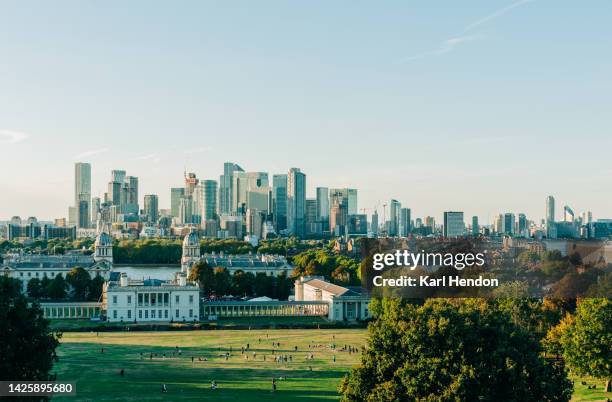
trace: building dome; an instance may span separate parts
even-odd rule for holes
[[[183,243],[183,247],[198,247],[199,249],[200,244],[199,237],[196,232],[192,230],[185,237]]]
[[[110,235],[105,232],[101,232],[97,237],[95,243],[95,247],[111,246],[112,244],[112,239]]]

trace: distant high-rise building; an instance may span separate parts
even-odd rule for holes
[[[126,192],[124,197],[125,203],[122,205],[123,209],[123,213],[130,214],[138,214],[139,210],[138,193],[138,178],[133,176],[126,176],[124,186],[122,186],[122,191]]]
[[[376,210],[375,210],[372,215],[371,218],[371,225],[370,223],[371,232],[375,235],[379,234],[378,233],[378,224],[379,226],[378,218],[378,214]]]
[[[179,202],[179,211],[178,222],[181,224],[189,224],[193,223],[192,218],[193,211],[192,210],[192,197],[183,196]]]
[[[342,202],[342,199],[338,198],[333,198],[331,201],[331,205],[329,217],[329,223],[330,233],[335,236],[342,236],[347,234],[348,216],[348,208],[347,203]]]
[[[328,220],[330,210],[329,197],[329,189],[326,187],[316,187],[317,213],[317,219],[320,221],[324,221]]]
[[[148,194],[144,196],[144,213],[147,217],[147,223],[156,223],[159,218],[159,203],[158,196],[154,194]]]
[[[463,212],[453,211],[445,211],[444,214],[444,224],[443,233],[444,237],[460,237],[464,235],[465,229],[465,225],[463,217]]]
[[[352,236],[363,236],[367,235],[367,216],[364,214],[353,214],[348,216],[348,220],[347,224],[348,228],[348,234]]]
[[[90,209],[91,220],[94,224],[98,221],[102,205],[102,200],[98,197],[93,197],[91,200],[91,211]]]
[[[548,196],[546,199],[546,221],[549,222],[555,222],[555,200],[553,196]]]
[[[202,212],[202,221],[212,220],[216,219],[217,215],[217,181],[213,180],[204,180],[202,183],[203,192],[202,201],[203,199]]]
[[[304,237],[304,232],[305,201],[306,199],[306,175],[297,168],[290,168],[287,179],[287,220],[289,232],[299,237]]]
[[[283,230],[287,229],[287,179],[288,175],[284,174],[273,175],[272,196],[272,214],[274,227],[277,233]]]
[[[306,199],[305,204],[305,233],[308,235],[319,235],[322,231],[321,223],[317,218],[317,199]]]
[[[505,234],[511,235],[515,233],[515,215],[512,213],[506,213],[503,215],[502,228],[502,232]]]
[[[523,212],[518,214],[517,233],[522,236],[523,236],[527,235],[528,229],[528,224],[526,216]]]
[[[478,220],[478,216],[473,216],[472,219],[472,235],[474,236],[478,236],[480,231],[479,221]]]
[[[401,203],[393,198],[389,204],[389,208],[390,214],[389,219],[388,236],[398,236],[399,234],[400,217]]]
[[[122,182],[112,181],[108,183],[107,194],[107,202],[111,205],[121,206],[122,185]]]
[[[185,196],[190,197],[192,197],[195,189],[199,182],[197,178],[195,173],[190,173],[186,172],[184,173],[185,187]]]
[[[123,183],[125,181],[126,175],[126,171],[124,170],[112,170],[111,173],[111,181],[119,183]]]
[[[182,186],[178,188],[171,188],[171,213],[173,217],[179,217],[180,204],[181,200],[185,195],[185,190]]]
[[[234,212],[232,208],[233,194],[233,178],[234,172],[243,172],[244,170],[238,165],[227,161],[224,165],[224,173],[220,176],[219,187],[219,210],[221,215],[229,215]]]
[[[575,219],[575,215],[573,211],[568,205],[564,206],[564,222],[569,222],[573,223]]]
[[[91,221],[90,211],[91,197],[91,164],[79,162],[75,164],[75,182],[74,207],[75,223],[78,228],[89,228]]]
[[[347,188],[349,189],[346,189],[348,201],[348,214],[350,215],[354,215],[358,214],[358,193],[357,189],[353,189]]]
[[[403,237],[407,237],[411,230],[411,209],[409,208],[401,208],[400,211],[400,219],[399,228],[400,236]]]

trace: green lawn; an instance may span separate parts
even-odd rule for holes
[[[107,400],[170,401],[179,400],[252,401],[297,401],[334,400],[338,398],[336,389],[343,375],[358,362],[358,354],[330,350],[328,346],[335,341],[339,349],[346,343],[358,348],[364,344],[366,331],[362,329],[346,329],[324,330],[311,329],[307,330],[235,330],[135,332],[64,333],[58,353],[61,360],[53,367],[60,381],[76,381],[77,397],[52,398],[56,400]],[[275,353],[291,355],[294,361],[280,364],[273,361],[272,342],[280,342],[281,346]],[[245,360],[240,348],[250,343],[249,360]],[[277,380],[277,391],[272,394],[272,377],[287,377]],[[228,361],[218,356],[231,348],[232,352]],[[215,380],[220,388],[214,391],[210,389],[210,380]],[[181,351],[181,356],[171,354],[177,345]],[[163,395],[160,390],[163,382],[169,391]],[[315,359],[306,361],[305,357],[311,351]],[[120,369],[125,370],[125,376],[120,376]],[[253,350],[258,354],[253,361]],[[151,352],[158,355],[150,359]],[[198,361],[199,356],[208,361]]]
[[[339,351],[333,352],[328,347],[334,340],[339,349],[346,343],[359,348],[365,341],[366,329],[331,329],[223,330],[135,332],[71,332],[64,333],[58,353],[61,360],[53,367],[60,381],[76,381],[77,397],[52,398],[58,400],[123,401],[127,400],[142,401],[210,400],[221,401],[298,401],[337,400],[337,387],[342,377],[359,360],[358,355]],[[573,401],[604,401],[612,395],[603,393],[603,381],[590,378],[573,378],[575,382]],[[278,364],[273,361],[272,342],[281,342],[281,348],[276,354],[291,354],[293,362]],[[250,343],[249,360],[245,360],[240,348]],[[287,377],[277,381],[277,392],[271,393],[271,378]],[[227,361],[219,355],[232,347],[231,358]],[[214,391],[210,389],[210,380],[215,380],[220,388]],[[163,395],[160,391],[162,382],[167,384],[168,392]],[[306,362],[305,357],[310,352],[314,352],[314,360]],[[182,355],[171,355],[177,345]],[[597,385],[595,390],[588,390],[587,385]],[[120,376],[120,369],[125,370],[124,378]],[[158,354],[150,360],[150,353]],[[254,350],[257,354],[255,361],[252,354]],[[198,357],[208,359],[198,362]],[[195,362],[190,362],[193,355]]]

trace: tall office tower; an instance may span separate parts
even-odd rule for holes
[[[159,218],[159,202],[157,194],[148,194],[144,196],[144,213],[147,217],[147,222],[151,224],[155,224]]]
[[[463,212],[451,211],[445,211],[444,214],[444,222],[443,237],[460,237],[464,235],[465,230],[465,226],[463,216]]]
[[[411,231],[411,209],[409,208],[401,208],[400,211],[400,221],[399,226],[400,236],[403,237],[407,237]]]
[[[227,161],[224,165],[224,173],[220,176],[219,187],[219,209],[220,215],[230,215],[232,212],[233,190],[233,176],[234,172],[243,172],[244,170],[238,165]]]
[[[424,219],[424,226],[431,228],[431,232],[434,233],[435,233],[436,229],[435,224],[435,220],[434,218],[430,216],[426,216]]]
[[[497,233],[503,233],[503,225],[504,215],[502,214],[498,214],[495,220],[494,225],[494,231]]]
[[[198,185],[199,181],[197,178],[195,173],[190,173],[186,172],[184,173],[185,187],[185,196],[191,197],[192,196],[196,186]]]
[[[121,204],[122,184],[123,183],[119,182],[112,181],[108,183],[107,194],[107,201],[112,205],[120,206]]]
[[[326,187],[316,187],[317,213],[317,219],[320,221],[327,221],[329,216],[330,209],[329,198],[329,189]]]
[[[88,163],[83,163],[79,162],[75,164],[75,183],[74,206],[75,210],[74,215],[74,222],[78,228],[89,228],[91,219],[90,215],[91,191],[91,165]]]
[[[582,215],[582,223],[586,225],[592,223],[593,220],[591,211],[584,211]]]
[[[478,236],[480,231],[479,221],[478,220],[478,216],[473,216],[472,219],[472,235],[474,236]]]
[[[502,232],[505,234],[511,235],[515,233],[515,215],[512,213],[506,213],[503,215],[502,228]]]
[[[549,222],[555,222],[555,200],[553,196],[548,196],[546,199],[546,221]]]
[[[232,212],[238,215],[244,214],[247,208],[248,209],[252,207],[248,205],[249,192],[253,191],[254,192],[261,193],[263,189],[267,188],[269,184],[268,177],[268,173],[264,172],[233,172],[232,189]]]
[[[367,225],[368,227],[367,216],[364,214],[353,214],[348,216],[347,229],[348,234],[354,236],[363,236],[367,235]]]
[[[306,175],[301,172],[299,168],[291,168],[288,173],[287,182],[287,221],[289,232],[299,237],[304,237],[304,219],[305,211],[306,189]]]
[[[370,228],[371,226],[371,232],[375,235],[379,234],[378,233],[378,214],[376,210],[375,210],[372,215],[371,218],[371,223]]]
[[[101,199],[98,197],[93,197],[91,200],[91,208],[90,212],[92,225],[89,227],[95,227],[95,224],[99,219],[102,203]]]
[[[519,213],[518,218],[517,229],[517,233],[522,236],[526,236],[528,231],[528,224],[525,213]]]
[[[182,224],[192,224],[192,198],[190,197],[184,196],[180,198],[179,205],[178,223]]]
[[[216,219],[217,215],[217,181],[213,180],[204,180],[201,182],[203,191],[202,198],[202,210],[201,214],[203,222],[209,220]]]
[[[112,178],[111,181],[115,182],[122,183],[125,181],[126,175],[126,171],[124,170],[112,170],[111,173]]]
[[[181,200],[185,195],[185,189],[182,187],[178,188],[171,188],[171,215],[174,217],[178,218],[179,216],[180,204]]]
[[[277,174],[273,175],[272,196],[272,212],[273,224],[276,231],[278,233],[283,230],[287,229],[287,174]]]
[[[138,192],[138,178],[133,176],[128,176],[125,178],[125,182],[121,189],[125,194],[121,196],[124,200],[123,209],[123,213],[129,214],[133,214],[137,215],[139,211]]]
[[[317,218],[317,199],[306,199],[305,204],[305,233],[308,235],[320,235],[322,232],[322,226],[320,222]]]
[[[348,207],[346,203],[343,203],[341,198],[335,197],[331,202],[330,214],[329,215],[329,221],[330,233],[335,236],[342,236],[347,234],[348,214]]]
[[[564,206],[564,222],[568,222],[573,223],[575,219],[575,215],[573,211],[568,205]]]
[[[390,209],[388,233],[389,236],[398,236],[399,232],[400,214],[401,204],[398,200],[392,199],[389,204]]]
[[[354,215],[358,214],[358,202],[357,193],[358,193],[357,189],[353,189],[347,188],[346,190],[347,194],[348,204],[348,214],[350,215]]]

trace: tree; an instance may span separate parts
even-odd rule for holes
[[[27,381],[45,381],[50,380],[49,373],[57,357],[55,351],[59,343],[60,335],[52,332],[49,327],[49,322],[43,317],[43,313],[37,303],[29,304],[25,296],[21,293],[19,281],[5,276],[0,276],[0,340],[0,380]]]
[[[84,268],[80,267],[73,268],[67,275],[66,278],[67,283],[72,287],[72,296],[73,300],[79,301],[83,301],[87,300],[90,283],[91,279],[89,274]]]
[[[42,296],[42,292],[41,281],[37,278],[33,278],[28,281],[27,286],[27,292],[28,296],[34,299],[40,299]]]
[[[64,279],[61,274],[57,274],[54,279],[51,280],[47,289],[47,293],[49,298],[53,300],[62,300],[66,298],[66,293],[67,285]]]
[[[382,299],[371,304],[371,309],[378,318],[369,325],[368,347],[362,353],[361,366],[353,370],[343,381],[340,388],[344,401],[413,401],[417,400],[438,401],[460,400],[471,401],[483,400],[528,401],[570,401],[572,388],[562,361],[547,362],[541,355],[539,344],[522,329],[513,323],[508,314],[493,303],[475,299],[430,299],[421,306],[412,305],[398,299]]]
[[[611,392],[612,368],[612,301],[606,298],[580,299],[572,324],[567,325],[560,338],[560,343],[563,349],[563,355],[569,366],[579,374],[591,376],[606,380],[606,392]]]
[[[200,286],[200,292],[205,296],[211,295],[214,278],[214,272],[211,266],[205,261],[202,260],[195,263],[191,268],[188,279],[194,282],[198,282]]]
[[[102,293],[103,288],[104,280],[98,273],[89,283],[88,294],[88,299],[91,301],[96,301],[100,300]]]

